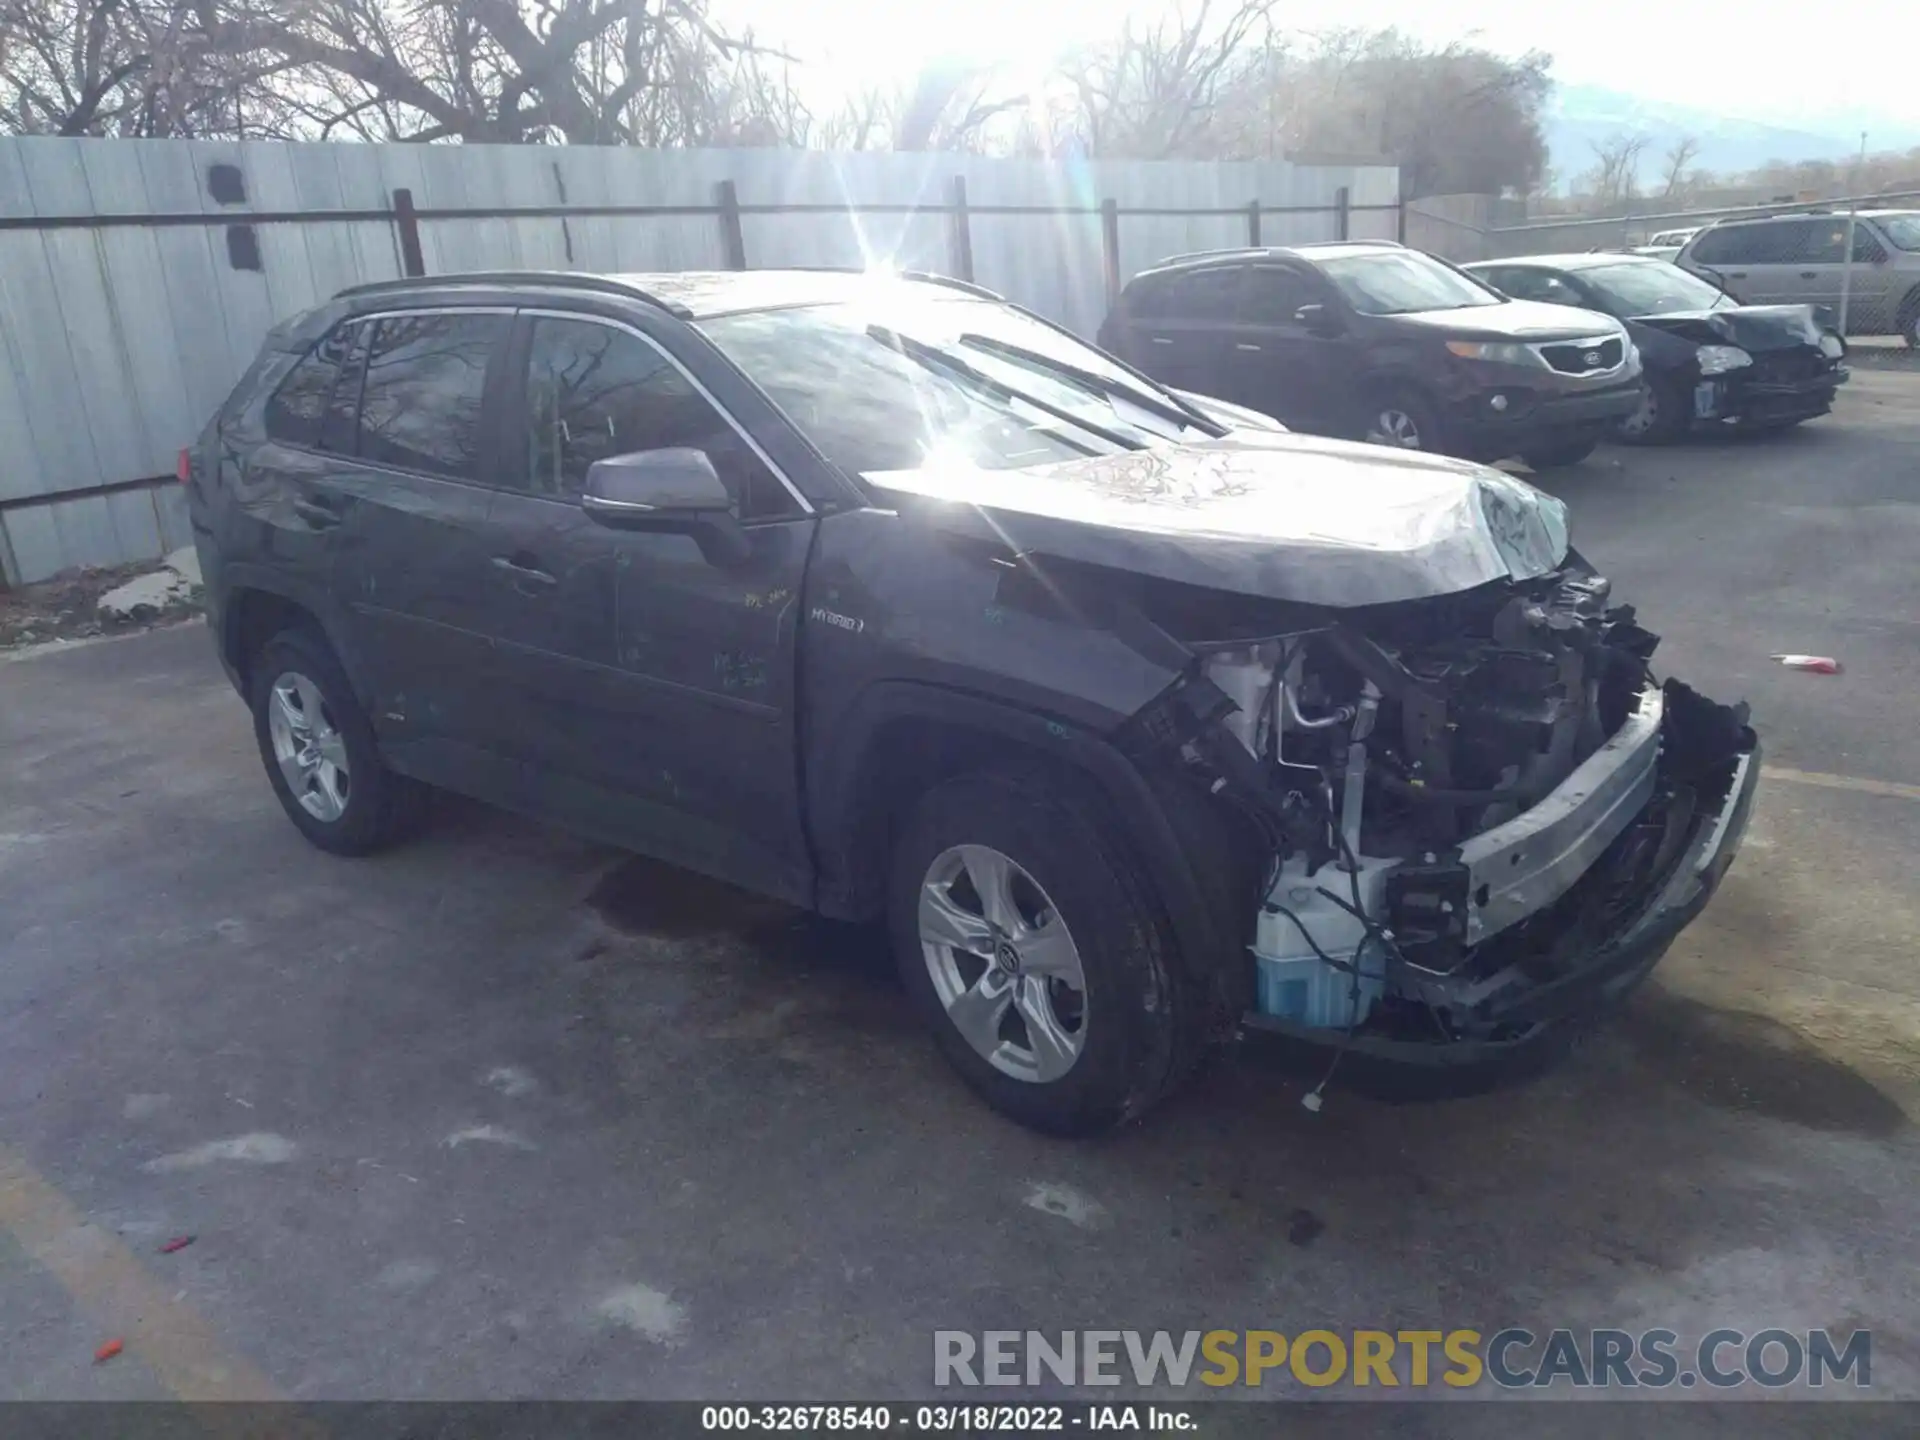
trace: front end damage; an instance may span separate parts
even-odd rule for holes
[[[1739,846],[1757,779],[1760,755],[1744,706],[1724,707],[1648,669],[1657,638],[1637,625],[1631,607],[1608,605],[1609,586],[1571,552],[1557,570],[1450,595],[1322,612],[1283,605],[1176,605],[1153,619],[1197,657],[1186,678],[1134,720],[1124,741],[1139,763],[1173,768],[1236,813],[1266,856],[1251,937],[1254,1005],[1241,1024],[1309,1066],[1380,1094],[1457,1094],[1533,1068],[1638,984],[1709,897]]]

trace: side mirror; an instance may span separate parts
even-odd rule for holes
[[[737,564],[751,554],[751,543],[733,515],[733,499],[708,456],[698,449],[675,447],[629,453],[596,461],[589,468],[580,502],[581,509],[596,522],[617,529],[689,534],[712,563],[723,565]]]

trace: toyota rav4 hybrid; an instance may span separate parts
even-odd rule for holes
[[[281,326],[183,461],[220,658],[250,707],[267,777],[291,821],[321,849],[359,855],[401,834],[425,786],[465,792],[830,916],[888,925],[903,981],[966,1083],[1008,1116],[1056,1134],[1098,1131],[1135,1116],[1233,1038],[1262,1034],[1311,1078],[1430,1096],[1494,1082],[1543,1061],[1640,982],[1712,893],[1740,843],[1760,765],[1747,717],[1651,670],[1656,640],[1571,545],[1562,503],[1504,474],[1461,461],[1291,434],[1252,413],[1163,387],[986,291],[931,277],[769,272],[649,276],[471,275],[363,286]]]

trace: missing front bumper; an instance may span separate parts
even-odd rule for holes
[[[1481,1091],[1536,1073],[1564,1053],[1571,1041],[1624,1000],[1651,972],[1676,937],[1705,907],[1736,855],[1750,817],[1760,769],[1760,750],[1741,713],[1715,705],[1670,682],[1655,731],[1658,762],[1641,782],[1632,762],[1644,743],[1631,738],[1612,773],[1624,777],[1622,796],[1651,787],[1614,836],[1658,804],[1671,805],[1682,790],[1695,796],[1676,842],[1662,847],[1665,862],[1643,880],[1613,922],[1577,955],[1559,955],[1552,976],[1536,980],[1521,963],[1481,987],[1485,995],[1472,1028],[1445,1039],[1313,1028],[1267,1014],[1249,1013],[1241,1021],[1245,1036],[1300,1072],[1324,1074],[1337,1055],[1342,1086],[1389,1099],[1442,1098]],[[1604,826],[1565,831],[1576,838],[1598,835]],[[1558,829],[1550,816],[1535,835],[1552,835]],[[1487,858],[1512,853],[1495,844]],[[1537,876],[1545,872],[1523,862],[1522,868]]]

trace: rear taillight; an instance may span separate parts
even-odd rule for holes
[[[178,453],[176,469],[177,480],[184,484],[190,481],[192,472],[191,449],[182,447]]]

